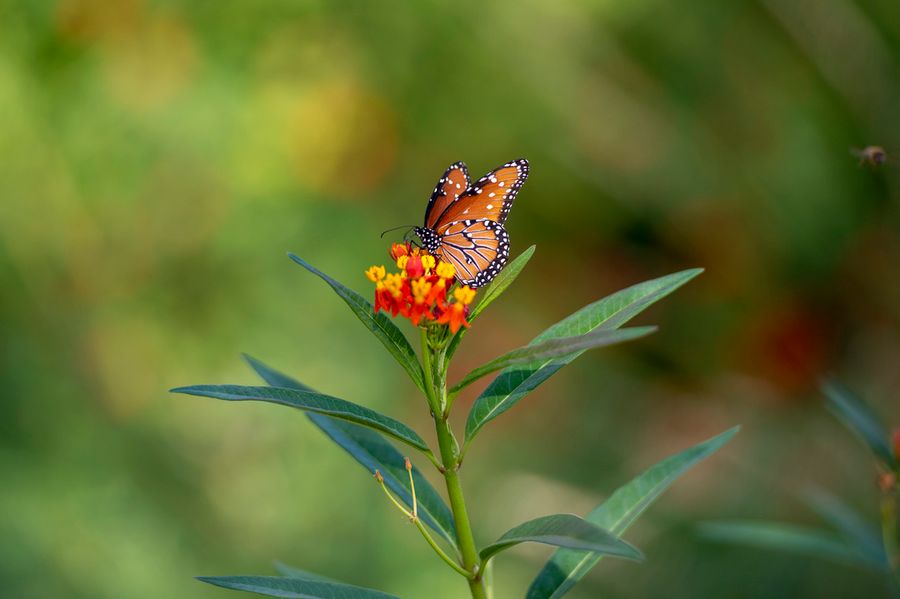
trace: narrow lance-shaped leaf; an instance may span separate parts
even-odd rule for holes
[[[874,562],[886,563],[886,556],[880,532],[871,526],[853,509],[838,497],[820,488],[808,489],[805,495],[806,503],[834,528],[843,535],[845,539]]]
[[[884,548],[886,558],[885,562],[887,566],[894,595],[900,598],[900,496],[896,489],[882,494],[881,503],[882,528]]]
[[[792,552],[842,563],[860,566],[879,571],[884,571],[885,562],[873,561],[862,552],[838,535],[832,532],[775,522],[753,521],[723,521],[702,523],[698,528],[701,535],[706,539],[719,542]]]
[[[451,393],[455,393],[480,378],[492,372],[517,365],[529,365],[549,359],[564,356],[589,349],[603,347],[643,337],[656,331],[657,327],[634,327],[615,330],[600,330],[578,336],[550,339],[534,345],[530,345],[515,349],[473,370],[451,389]]]
[[[246,591],[273,597],[293,599],[399,599],[395,596],[378,591],[341,583],[292,577],[258,576],[224,576],[222,577],[197,577],[200,581],[227,589]]]
[[[422,369],[415,352],[407,339],[400,329],[391,321],[387,314],[381,312],[376,314],[372,305],[360,295],[317,269],[291,252],[288,256],[295,262],[322,279],[343,299],[359,319],[382,343],[396,360],[407,372],[417,387],[425,394],[424,377]]]
[[[377,430],[427,454],[431,452],[424,440],[414,431],[404,424],[392,418],[380,414],[368,408],[337,398],[313,392],[287,388],[228,385],[198,385],[171,389],[172,392],[220,399],[230,401],[263,401],[291,407],[351,422]]]
[[[673,482],[698,463],[721,448],[738,432],[739,427],[734,427],[723,433],[672,456],[651,467],[625,485],[616,490],[609,498],[587,515],[586,520],[595,524],[619,537]],[[554,553],[536,577],[528,590],[527,599],[557,599],[563,596],[599,562],[602,556],[581,551],[562,549]]]
[[[404,457],[394,446],[378,433],[362,426],[314,413],[306,413],[310,420],[338,445],[346,451],[371,474],[376,470],[380,471],[388,488],[411,509],[412,505],[412,496]],[[418,507],[418,515],[424,522],[456,548],[455,525],[451,512],[439,494],[417,468],[413,467]],[[269,367],[254,358],[244,355],[247,361],[268,385],[310,391],[314,391],[300,382]]]
[[[532,245],[510,262],[481,293],[481,298],[472,309],[468,319],[470,323],[489,305],[498,298],[517,277],[524,268],[532,256],[536,247]],[[448,346],[447,353],[448,359],[453,356],[462,338],[468,329],[463,326],[452,338]]]
[[[482,549],[479,553],[483,564],[499,552],[523,542],[536,542],[556,546],[582,550],[636,560],[643,559],[641,552],[631,545],[617,538],[605,530],[572,514],[556,514],[531,520],[512,528],[493,543]]]
[[[864,441],[876,457],[884,461],[888,466],[896,466],[896,462],[888,442],[887,435],[876,416],[865,402],[842,385],[834,381],[826,381],[822,386],[822,390],[826,397],[828,408],[850,429]]]
[[[666,296],[702,272],[702,269],[691,269],[635,285],[591,304],[587,306],[547,329],[532,341],[532,346],[550,339],[583,335],[595,329],[610,330],[616,329],[660,299]],[[466,442],[470,441],[486,423],[513,407],[516,403],[564,366],[579,356],[581,351],[564,357],[546,359],[542,363],[523,367],[511,367],[501,372],[475,401],[469,413],[466,425]]]
[[[330,578],[293,567],[283,563],[275,561],[275,568],[282,577],[293,578],[324,582],[339,582]]]

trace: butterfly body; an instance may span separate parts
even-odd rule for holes
[[[431,229],[423,227],[415,227],[414,232],[420,239],[423,245],[431,254],[437,254],[440,250],[440,236]]]
[[[454,266],[460,283],[473,287],[480,287],[490,282],[504,266],[509,257],[509,236],[504,224],[516,195],[528,176],[529,165],[526,159],[518,159],[507,163],[489,172],[474,183],[470,183],[467,169],[464,163],[458,162],[450,166],[438,182],[427,205],[424,226],[415,228],[415,233],[429,252]]]

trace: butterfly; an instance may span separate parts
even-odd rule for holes
[[[503,226],[516,196],[529,174],[529,162],[523,158],[508,162],[489,172],[472,184],[465,163],[458,162],[450,166],[439,180],[427,204],[423,226],[413,230],[429,253],[454,266],[458,280],[463,284],[475,288],[487,285],[500,271],[509,258],[509,234]]]

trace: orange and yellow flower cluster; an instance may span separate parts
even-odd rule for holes
[[[437,260],[427,252],[408,243],[404,245],[394,243],[391,248],[390,256],[396,263],[399,273],[387,273],[385,266],[372,266],[365,273],[368,279],[375,284],[375,311],[383,310],[395,316],[399,314],[409,319],[414,326],[430,322],[449,325],[451,332],[456,333],[460,327],[468,327],[469,306],[475,297],[475,290],[467,286],[454,287],[455,269],[451,264]]]

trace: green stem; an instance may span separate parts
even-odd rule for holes
[[[459,446],[450,428],[446,409],[446,372],[443,349],[435,351],[430,347],[426,330],[422,329],[422,350],[428,398],[433,414],[443,467],[441,471],[444,476],[452,513],[454,518],[457,538],[463,562],[462,568],[470,573],[467,577],[472,599],[486,599],[487,595],[481,573],[478,569],[480,562],[458,473],[459,463]]]
[[[384,493],[397,509],[407,517],[417,528],[428,543],[441,559],[446,562],[449,566],[462,575],[469,578],[474,574],[463,569],[459,564],[446,554],[434,540],[422,523],[415,511],[411,512],[404,507],[393,495],[387,488],[379,471],[376,470],[376,479]],[[413,500],[415,503],[415,493],[413,487]]]
[[[446,562],[449,566],[464,577],[469,578],[473,576],[472,572],[470,572],[464,569],[443,551],[437,544],[424,526],[419,518],[415,518],[411,520],[416,526],[429,544],[442,560]]]
[[[436,458],[432,451],[429,450],[424,454],[433,465],[439,470],[442,466],[441,462]]]
[[[441,409],[438,403],[435,391],[433,367],[432,366],[432,352],[428,340],[428,333],[425,327],[420,329],[421,348],[424,365],[426,396],[433,417],[436,421],[441,413]]]

